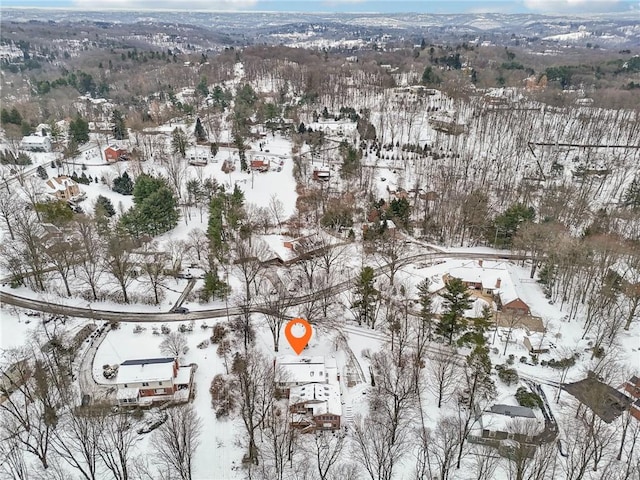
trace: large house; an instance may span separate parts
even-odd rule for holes
[[[58,200],[69,201],[75,201],[84,198],[84,194],[80,189],[77,183],[67,176],[61,175],[47,180],[46,185],[47,194],[52,197]]]
[[[342,412],[342,405],[339,386],[325,383],[311,383],[303,386],[294,387],[290,389],[289,400],[289,407],[290,411],[293,415],[292,420],[293,425],[306,431],[322,429],[335,430],[340,429]]]
[[[492,262],[480,260],[466,263],[459,267],[450,270],[449,276],[457,278],[463,282],[467,288],[479,290],[482,294],[493,297],[498,305],[498,309],[503,312],[524,315],[530,315],[530,307],[518,294],[514,280],[510,274],[506,263],[502,262]]]
[[[122,405],[147,405],[156,402],[183,400],[187,400],[191,389],[193,378],[193,370],[192,366],[180,367],[176,358],[165,357],[158,358],[127,360],[119,365],[116,379],[117,389],[117,400]]]
[[[52,143],[49,137],[43,136],[30,135],[22,138],[20,145],[20,149],[25,150],[36,152],[52,152]]]

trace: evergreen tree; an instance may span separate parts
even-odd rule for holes
[[[134,185],[131,179],[126,171],[120,176],[116,177],[113,181],[113,185],[112,190],[123,195],[133,195]]]
[[[470,344],[478,346],[484,346],[486,343],[485,334],[489,328],[493,325],[493,313],[490,307],[485,305],[483,308],[482,317],[473,319],[471,323],[471,329],[464,334],[458,341],[458,345],[468,345]]]
[[[420,306],[420,319],[423,325],[423,330],[426,331],[427,337],[430,342],[432,339],[432,335],[433,319],[434,317],[432,309],[432,298],[429,289],[429,281],[425,279],[417,285],[418,293],[418,298]]]
[[[488,234],[490,238],[488,240],[492,241],[496,247],[510,247],[512,243],[513,238],[521,225],[526,222],[534,220],[535,214],[533,207],[527,207],[519,202],[509,206],[503,214],[497,216],[494,220],[492,229],[490,228]]]
[[[162,186],[145,197],[144,200],[137,204],[121,217],[121,225],[128,233],[134,237],[139,237],[143,235],[155,236],[167,232],[176,226],[179,218],[177,201],[169,188]]]
[[[223,299],[230,293],[230,287],[221,278],[220,280],[216,267],[211,271],[206,273],[204,279],[204,286],[200,293],[201,300],[207,302],[213,299],[214,301],[216,298]]]
[[[410,209],[410,205],[409,201],[405,198],[401,198],[392,200],[389,205],[389,212],[393,218],[397,220],[400,224],[406,228],[409,222]]]
[[[356,281],[355,288],[355,293],[356,299],[351,307],[356,310],[358,323],[361,325],[363,321],[374,329],[375,324],[376,310],[376,305],[378,298],[379,292],[374,286],[374,271],[372,267],[366,266],[361,271]]]
[[[198,117],[196,121],[196,123],[194,133],[197,141],[200,142],[204,142],[207,140],[207,136],[205,131],[202,125],[200,118]]]
[[[175,154],[179,154],[184,158],[186,154],[186,149],[188,145],[188,139],[186,134],[182,128],[176,127],[172,133],[172,147]]]
[[[128,135],[126,126],[124,118],[121,112],[117,109],[115,109],[112,114],[111,120],[112,124],[112,132],[116,140],[121,140],[126,139]]]
[[[43,222],[59,225],[69,222],[73,219],[73,212],[67,202],[62,200],[45,202],[35,204],[35,209],[40,215]]]
[[[99,195],[96,200],[95,209],[97,212],[100,208],[102,214],[108,217],[112,217],[116,213],[112,203],[109,198],[105,197],[106,196]]]
[[[217,143],[216,142],[212,142],[210,146],[210,152],[213,157],[215,157],[217,154],[219,150],[219,147]]]
[[[422,83],[426,85],[436,85],[440,84],[441,80],[440,79],[435,72],[432,66],[427,66],[423,72],[422,79]]]
[[[305,123],[301,122],[298,128],[298,133],[300,134],[304,134],[306,131]]]
[[[78,146],[89,141],[89,127],[88,122],[83,119],[78,114],[75,119],[70,122],[69,127],[69,133],[70,139],[74,140]]]
[[[445,299],[446,312],[441,315],[440,321],[436,328],[436,333],[441,336],[446,337],[450,346],[453,341],[453,337],[462,331],[466,328],[466,322],[464,316],[464,312],[470,308],[471,303],[469,299],[470,295],[464,283],[459,278],[451,277],[447,283],[445,291],[441,296]]]
[[[48,175],[45,169],[41,164],[37,169],[37,174],[42,180],[46,180],[48,179]]]
[[[205,97],[209,94],[209,90],[207,84],[207,78],[203,76],[200,81],[198,85],[196,87],[196,93],[197,93],[202,96]]]
[[[161,177],[153,177],[147,174],[140,174],[136,180],[133,190],[134,202],[136,205],[140,205],[151,195],[155,192],[164,187],[168,188],[166,180]]]

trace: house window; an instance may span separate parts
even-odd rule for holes
[[[166,390],[163,388],[159,388],[161,389],[155,389],[154,392],[157,395],[162,395],[166,393]]]
[[[160,385],[163,385],[163,382],[161,381],[157,383]]]
[[[124,384],[124,388],[128,388],[128,385],[126,384]]]
[[[149,383],[147,382],[142,382],[142,386],[149,386]]]

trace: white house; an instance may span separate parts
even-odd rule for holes
[[[150,404],[157,401],[180,400],[187,400],[192,384],[193,370],[192,366],[184,367],[179,367],[177,359],[167,357],[159,358],[128,360],[120,364],[116,378],[118,402],[123,405],[133,405]]]
[[[289,391],[292,387],[301,386],[311,383],[337,383],[339,379],[338,376],[336,363],[334,358],[326,358],[322,356],[307,357],[301,356],[288,355],[278,357],[276,361],[276,386],[283,394],[288,395]]]
[[[50,138],[46,136],[40,136],[32,135],[23,137],[20,144],[20,149],[25,150],[37,152],[51,152],[52,148],[52,144]]]

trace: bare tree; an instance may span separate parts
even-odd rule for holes
[[[239,411],[248,437],[248,450],[246,456],[249,465],[257,465],[259,458],[258,446],[256,440],[256,434],[263,424],[273,404],[274,376],[274,370],[273,363],[258,351],[248,349],[244,355],[237,353],[234,358],[232,371],[237,378]]]
[[[14,218],[19,207],[19,203],[16,198],[16,196],[9,193],[0,195],[0,216],[4,221],[10,236],[11,240],[15,239],[12,226]]]
[[[239,240],[236,247],[237,261],[237,266],[244,282],[245,290],[245,297],[248,303],[252,298],[252,288],[259,274],[263,270],[263,266],[261,259],[264,251],[264,247],[258,246],[254,243],[253,245],[248,242],[243,240]]]
[[[123,234],[113,234],[107,241],[104,261],[105,265],[105,270],[113,275],[121,289],[125,303],[129,303],[128,288],[134,277],[134,262],[132,254],[133,244],[132,240],[127,236]]]
[[[280,230],[282,227],[282,222],[284,219],[284,207],[281,200],[280,201],[277,195],[273,194],[270,198],[268,207],[269,211],[279,228]]]
[[[141,265],[143,273],[145,274],[153,290],[155,302],[157,306],[160,302],[160,296],[162,283],[166,277],[165,274],[167,263],[167,255],[163,252],[157,251],[157,244],[148,244],[145,246],[144,259]]]
[[[78,238],[79,276],[85,283],[89,285],[94,300],[98,300],[98,293],[99,283],[103,273],[102,257],[104,250],[104,246],[97,231],[95,222],[91,219],[86,217],[82,217],[76,221],[76,230]]]
[[[182,354],[184,349],[187,345],[187,340],[185,335],[181,333],[177,332],[171,332],[163,339],[159,346],[160,351],[165,355],[173,357],[178,357]]]
[[[72,409],[64,414],[59,425],[53,433],[52,440],[52,445],[57,455],[80,474],[84,478],[88,480],[96,480],[100,478],[98,471],[99,449],[100,440],[104,426],[105,414],[106,409],[94,408],[88,409]]]
[[[171,408],[166,410],[168,417],[165,423],[157,430],[152,439],[152,444],[155,449],[154,455],[158,462],[174,473],[182,480],[193,480],[193,458],[200,443],[199,439],[202,429],[202,422],[191,404],[187,404]]]
[[[476,446],[472,452],[474,456],[473,466],[474,480],[492,480],[495,476],[496,471],[499,464],[500,457],[499,456],[494,448],[487,446]]]
[[[460,367],[458,365],[459,360],[455,356],[454,351],[439,352],[427,360],[426,367],[430,380],[427,384],[427,388],[436,396],[438,408],[441,408],[443,402],[447,402],[452,397],[459,382]]]
[[[103,425],[103,428],[98,447],[98,454],[107,469],[115,480],[129,480],[135,478],[133,463],[133,452],[135,445],[139,439],[134,429],[131,428],[129,416],[125,413],[117,413],[109,415],[107,412],[108,416]]]
[[[287,462],[292,466],[294,454],[297,447],[298,432],[292,424],[292,419],[287,407],[286,403],[274,402],[267,414],[261,429],[261,434],[262,438],[260,455],[263,460],[262,465],[262,469],[264,473],[268,473],[268,478],[280,480],[283,480]]]
[[[71,297],[71,292],[69,284],[69,275],[72,268],[76,264],[78,249],[78,245],[74,242],[68,241],[65,239],[58,239],[46,247],[46,257],[55,270],[60,276],[64,284],[67,296]]]
[[[314,435],[312,452],[315,458],[320,480],[329,480],[333,478],[344,478],[337,476],[337,464],[342,458],[345,442],[345,434],[339,432],[336,434],[330,434],[323,432],[318,432]]]
[[[390,285],[393,289],[395,276],[402,266],[402,259],[405,255],[407,251],[407,247],[403,240],[394,232],[383,235],[377,246],[377,251],[380,257],[379,265],[383,267],[385,273],[389,279]]]
[[[270,331],[271,331],[275,352],[279,352],[279,343],[283,325],[288,319],[286,313],[291,305],[291,297],[282,282],[276,281],[268,295],[265,298],[263,303],[264,307],[262,311],[264,315]]]

